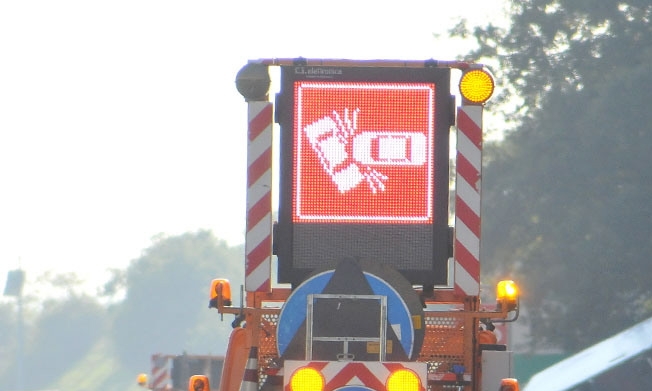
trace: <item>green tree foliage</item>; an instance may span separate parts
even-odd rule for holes
[[[652,101],[650,65],[652,58],[652,4],[647,0],[616,1],[604,0],[529,0],[512,2],[512,24],[506,32],[491,25],[473,31],[480,45],[474,56],[490,58],[499,64],[497,72],[504,80],[505,101],[519,104],[513,116],[520,121],[500,144],[488,146],[483,181],[483,263],[494,273],[514,273],[521,279],[535,345],[554,345],[573,352],[614,334],[652,314],[649,277],[652,273],[652,207],[649,200],[652,193],[652,111],[647,108]]]
[[[220,322],[217,313],[208,309],[210,281],[217,277],[229,278],[232,282],[235,296],[243,277],[242,247],[230,248],[222,241],[218,240],[207,230],[169,238],[160,238],[137,259],[133,261],[126,273],[127,297],[116,309],[112,335],[121,361],[128,367],[143,369],[143,364],[149,365],[149,358],[153,353],[180,354],[185,351],[191,354],[220,354],[224,352],[230,329],[230,322]]]
[[[79,278],[73,273],[61,275],[46,274],[38,279],[39,289],[26,291],[23,301],[25,348],[23,386],[27,389],[66,389],[70,391],[97,390],[125,390],[127,385],[138,388],[134,383],[136,374],[150,370],[150,356],[154,353],[181,354],[184,350],[191,354],[224,354],[231,327],[232,317],[221,322],[218,312],[208,309],[208,290],[212,279],[218,277],[229,278],[232,283],[234,299],[238,300],[238,289],[243,279],[243,247],[229,247],[206,230],[173,237],[160,236],[125,270],[112,270],[112,278],[101,288],[98,298],[82,291]],[[15,300],[0,301],[0,389],[12,389],[17,382],[16,369],[18,320]]]
[[[17,323],[16,314],[16,306],[10,302],[0,302],[0,384],[12,384],[16,381],[9,376],[9,370],[13,365],[13,360],[7,359],[10,357],[15,357],[17,346]]]
[[[507,31],[491,24],[473,29],[473,34],[479,44],[479,49],[469,55],[473,58],[489,58],[497,60],[499,66],[494,69],[508,99],[520,99],[519,113],[526,114],[542,107],[544,99],[555,91],[568,93],[581,90],[597,81],[605,80],[605,75],[624,71],[628,67],[649,62],[649,42],[652,14],[652,6],[648,0],[617,1],[613,0],[529,0],[525,1],[511,1],[511,23]],[[463,21],[451,31],[456,35],[469,35]]]
[[[10,384],[12,388],[18,385],[18,373],[20,352],[19,339],[22,340],[22,378],[19,383],[26,389],[45,389],[63,373],[76,365],[93,346],[103,333],[108,324],[105,308],[94,298],[79,292],[80,281],[73,273],[56,275],[48,273],[39,278],[39,283],[43,292],[48,292],[46,297],[41,293],[24,289],[21,323],[14,303],[3,304],[0,308],[0,343],[3,351],[0,355],[0,384]],[[19,332],[20,324],[23,329]]]
[[[24,383],[25,389],[45,389],[63,373],[72,368],[80,361],[106,331],[107,321],[106,311],[95,299],[88,296],[73,296],[66,299],[46,300],[36,322],[38,326],[34,331],[31,336],[24,368],[25,374],[39,374],[36,376],[26,376]]]

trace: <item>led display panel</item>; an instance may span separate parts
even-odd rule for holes
[[[307,222],[332,223],[336,222],[403,223],[432,222],[434,108],[435,85],[431,83],[331,82],[296,81],[295,86],[294,150],[293,219],[294,223]]]
[[[449,89],[450,70],[437,68],[352,68],[291,66],[281,68],[281,91],[277,98],[277,120],[281,126],[281,177],[279,215],[274,247],[279,260],[279,282],[298,283],[312,270],[335,265],[344,258],[366,259],[392,265],[415,284],[445,283],[449,245],[447,221],[448,199],[448,140],[453,104]]]

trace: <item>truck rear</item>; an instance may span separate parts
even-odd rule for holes
[[[518,318],[518,290],[512,280],[498,282],[495,301],[490,307],[480,302],[480,280],[482,117],[484,104],[494,91],[493,78],[485,66],[458,61],[338,60],[293,58],[252,60],[237,74],[236,85],[248,104],[247,232],[245,246],[245,283],[239,306],[232,303],[230,282],[222,278],[212,281],[210,307],[235,316],[219,389],[223,391],[359,391],[518,390],[518,382],[512,378],[511,353],[495,334],[496,326]],[[271,67],[280,72],[280,90],[272,103],[269,96]],[[459,76],[459,106],[450,86],[452,76]],[[455,139],[455,165],[450,167],[451,138]],[[278,198],[278,221],[272,221],[273,199]],[[273,192],[272,171],[279,173],[277,194]],[[279,124],[278,143],[274,142],[273,122]],[[277,266],[272,274],[273,256]]]

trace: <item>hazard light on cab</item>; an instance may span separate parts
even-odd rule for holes
[[[496,289],[496,300],[501,310],[511,311],[517,308],[518,304],[519,297],[518,288],[515,282],[511,280],[503,280],[498,283]]]
[[[418,376],[413,371],[406,369],[400,369],[393,372],[389,377],[387,381],[386,388],[387,391],[420,391],[420,382]]]
[[[147,386],[148,378],[147,374],[143,373],[140,373],[137,377],[137,384],[142,387],[146,387]]]
[[[189,378],[188,385],[188,391],[210,391],[210,385],[208,377],[204,375],[193,375]]]
[[[291,391],[322,391],[324,387],[325,382],[322,374],[313,368],[307,367],[303,367],[296,370],[292,375],[290,381]]]
[[[517,379],[513,378],[505,378],[507,379],[502,379],[500,386],[500,391],[519,391],[520,389],[519,384]]]
[[[460,80],[459,86],[460,92],[463,98],[470,103],[481,104],[487,101],[492,96],[494,89],[494,82],[493,78],[489,73],[489,72],[483,69],[474,69],[464,73]]]
[[[220,305],[229,306],[232,304],[231,297],[231,290],[230,283],[228,279],[219,278],[213,280],[211,283],[210,293],[209,308],[219,308]]]

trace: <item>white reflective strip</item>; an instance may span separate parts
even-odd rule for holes
[[[354,376],[349,380],[347,381],[346,385],[366,385],[363,381],[356,376]]]
[[[462,177],[458,175],[456,185],[456,195],[477,215],[475,216],[480,216],[480,194],[477,189],[470,184]],[[478,182],[477,187],[481,186]]]
[[[459,153],[467,159],[479,173],[481,169],[481,150],[461,131],[457,131],[457,149]]]
[[[271,192],[272,182],[272,171],[273,170],[269,169],[255,182],[247,189],[247,211],[252,207],[266,195]],[[271,210],[271,203],[269,207]]]
[[[245,281],[245,288],[247,292],[257,291],[266,281],[270,279],[271,271],[271,256],[268,256],[258,267],[251,271],[249,275],[246,276]]]
[[[270,123],[257,137],[249,142],[247,147],[248,149],[247,159],[248,165],[252,163],[257,159],[266,151],[272,148],[272,126]]]
[[[461,288],[464,293],[468,295],[475,296],[479,294],[479,282],[474,278],[456,261],[455,264],[455,284]]]
[[[370,363],[375,365],[375,367],[370,367],[370,368],[376,377],[384,384],[391,373],[382,363]]]
[[[479,259],[479,238],[458,218],[456,218],[455,236],[456,240],[460,242],[475,259]]]
[[[380,383],[385,384],[391,372],[382,362],[355,362],[354,365],[364,365],[368,370]],[[337,375],[342,376],[341,373],[352,362],[337,362],[329,362],[322,368],[321,373],[324,377],[325,382],[329,384]],[[415,372],[420,379],[423,386],[427,386],[427,364],[424,362],[401,362],[400,365]],[[311,361],[298,361],[286,360],[284,366],[284,370],[283,383],[285,387],[288,384],[292,374],[295,370],[301,367],[310,365]],[[345,380],[347,384],[337,384],[336,387],[340,387],[354,384],[359,385],[364,384],[361,378],[354,373],[351,373],[352,369],[348,367],[347,371],[351,378]]]
[[[258,368],[258,360],[253,358],[249,358],[247,361],[245,368],[246,369],[250,369],[257,370]]]
[[[248,115],[250,119],[253,119],[269,105],[272,104],[268,101],[249,101],[251,102],[247,102],[248,106]]]
[[[478,128],[482,129],[482,122],[483,106],[479,105],[465,105],[460,108],[466,113],[469,118]]]
[[[339,363],[333,362],[332,362],[328,364],[322,369],[322,375],[323,375],[326,382],[330,381],[335,375],[337,375],[342,367],[341,365],[336,365]]]
[[[272,213],[268,213],[253,227],[248,227],[248,230],[246,234],[246,254],[248,254],[252,251],[263,241],[271,235],[272,231]]]

